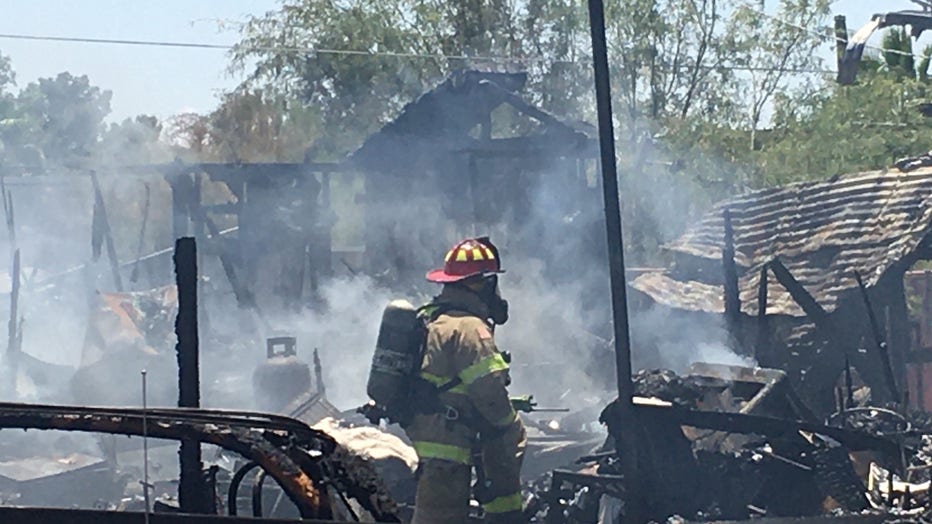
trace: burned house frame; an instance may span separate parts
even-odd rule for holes
[[[546,212],[559,219],[579,212],[600,211],[600,199],[593,177],[587,184],[587,172],[596,170],[598,149],[594,129],[587,124],[563,121],[525,101],[518,93],[528,81],[526,73],[489,73],[474,71],[459,71],[403,109],[399,116],[365,141],[346,161],[352,168],[365,174],[366,188],[364,232],[369,274],[388,273],[405,282],[421,280],[427,261],[433,261],[461,236],[493,233],[507,250],[549,256],[533,244],[541,237],[529,218],[543,176],[553,191],[575,196],[575,209],[563,209],[557,204]],[[601,216],[581,218],[603,235]],[[519,129],[518,136],[495,136],[504,126]],[[579,234],[578,224],[566,232]]]
[[[932,169],[923,167],[906,172],[895,170],[869,172],[757,191],[720,203],[682,236],[666,246],[675,261],[668,270],[645,273],[632,281],[631,286],[649,300],[683,314],[704,315],[722,319],[731,334],[733,346],[741,353],[754,356],[762,366],[786,369],[800,392],[822,413],[832,410],[834,389],[850,364],[871,388],[874,401],[902,401],[908,368],[930,360],[927,353],[913,350],[904,276],[917,261],[932,259]]]
[[[515,250],[531,253],[541,252],[533,243],[538,232],[531,229],[532,200],[544,176],[557,192],[580,197],[573,209],[547,209],[551,215],[583,220],[596,236],[602,232],[596,215],[577,218],[578,214],[598,211],[598,193],[595,184],[597,149],[593,128],[583,123],[565,122],[523,100],[519,93],[527,82],[527,74],[459,71],[403,108],[399,115],[370,137],[342,162],[212,163],[169,163],[115,167],[98,178],[115,175],[163,179],[171,191],[171,238],[193,235],[207,257],[216,258],[239,306],[293,310],[313,300],[320,283],[337,274],[349,272],[384,276],[384,284],[419,281],[424,269],[460,235],[495,233]],[[366,189],[361,208],[364,215],[362,254],[339,252],[332,240],[333,227],[339,217],[331,202],[333,176],[360,175]],[[123,273],[140,263],[152,275],[168,275],[170,248],[147,254],[139,253],[136,261],[118,261],[110,251],[114,290],[123,292]],[[105,207],[95,172],[80,167],[62,175],[27,166],[0,166],[2,177],[92,175],[99,205]],[[205,196],[208,184],[220,184],[228,198],[222,202]],[[103,231],[94,231],[95,236],[110,236],[105,216]],[[515,136],[496,137],[499,129],[508,128]],[[156,279],[147,284],[153,287],[164,283]]]

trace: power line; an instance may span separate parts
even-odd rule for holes
[[[573,62],[562,60],[549,60],[543,57],[481,56],[459,55],[450,55],[438,53],[421,53],[317,48],[298,46],[241,46],[222,44],[145,40],[109,39],[82,37],[67,37],[40,35],[8,34],[0,34],[0,39],[78,43],[186,48],[226,50],[245,49],[251,51],[286,52],[359,56],[462,60],[493,61],[501,62],[514,61],[532,61]]]
[[[845,39],[833,35],[831,36],[825,34],[799,25],[774,15],[769,14],[764,11],[745,6],[743,8],[760,15],[764,16],[789,27],[811,34],[824,41],[832,41],[838,43],[848,43]],[[881,47],[868,45],[865,43],[863,48],[879,51],[886,54],[890,54],[922,59],[923,56],[908,52],[892,49],[886,49]]]
[[[244,49],[250,51],[285,52],[355,56],[433,59],[468,60],[495,62],[543,62],[576,64],[582,60],[553,60],[541,57],[485,56],[453,55],[430,53],[375,51],[317,48],[297,46],[240,46],[224,44],[146,40],[110,39],[83,37],[68,37],[41,35],[0,34],[0,39],[117,45],[145,46],[156,47],[223,50]],[[775,67],[730,65],[714,66],[710,65],[700,67],[706,70],[740,71],[753,72],[780,72],[800,74],[836,74],[833,70],[817,68],[779,68]],[[691,66],[683,65],[682,70],[690,70]]]

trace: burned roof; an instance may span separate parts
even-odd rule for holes
[[[720,313],[724,311],[721,264],[724,235],[724,209],[731,211],[735,240],[735,261],[739,270],[739,291],[743,311],[748,314],[756,313],[760,268],[777,256],[826,311],[832,312],[846,294],[856,289],[855,270],[863,275],[867,286],[874,286],[890,268],[917,252],[929,233],[932,217],[932,168],[924,167],[910,172],[876,171],[843,176],[824,181],[799,183],[783,187],[760,190],[718,204],[682,236],[665,247],[677,255],[681,266],[695,265],[709,270],[689,273],[676,267],[668,271],[647,273],[636,278],[631,285],[661,304],[680,309]],[[768,314],[803,316],[803,311],[769,272]]]
[[[378,171],[394,166],[402,170],[416,157],[415,152],[462,151],[477,142],[469,134],[472,129],[487,119],[491,112],[500,105],[507,103],[531,117],[543,123],[548,131],[556,130],[571,138],[579,138],[581,144],[595,129],[585,123],[564,121],[524,101],[518,94],[527,83],[527,73],[507,73],[466,70],[454,73],[438,85],[404,107],[398,116],[368,138],[348,159],[357,166]]]

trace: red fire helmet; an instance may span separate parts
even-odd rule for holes
[[[460,281],[473,276],[494,273],[502,273],[498,250],[491,242],[488,237],[465,239],[457,244],[446,254],[443,268],[433,270],[427,273],[426,277],[428,281],[439,283],[451,283]]]

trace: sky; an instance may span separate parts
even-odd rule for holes
[[[228,54],[222,49],[199,49],[12,40],[0,37],[0,53],[11,57],[19,88],[41,77],[54,76],[63,71],[78,75],[88,75],[92,84],[113,92],[111,122],[141,114],[151,114],[163,118],[186,111],[208,112],[217,106],[219,93],[235,86],[239,79],[227,73]],[[8,34],[229,44],[237,42],[237,24],[250,15],[260,15],[279,6],[278,0],[161,0],[155,3],[136,0],[0,0],[0,34]],[[916,8],[909,0],[835,0],[832,12],[847,15],[849,29],[855,30],[868,21],[871,15],[880,9],[894,10]],[[767,7],[776,4],[775,0],[764,0]],[[824,58],[832,56],[827,45]],[[879,37],[875,37],[871,44],[879,44]]]

